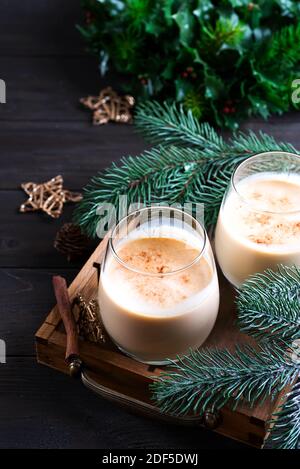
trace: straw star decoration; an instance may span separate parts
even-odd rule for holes
[[[46,182],[38,184],[33,182],[29,182],[21,184],[22,188],[29,197],[20,207],[20,212],[24,213],[27,212],[38,211],[38,210],[42,211],[52,218],[58,218],[62,212],[64,203],[69,202],[77,202],[82,199],[82,195],[79,193],[71,192],[63,188],[63,179],[61,175],[59,175]]]
[[[86,107],[93,111],[93,125],[100,125],[105,124],[111,121],[122,123],[129,123],[132,119],[131,109],[134,105],[135,101],[133,97],[128,95],[120,96],[110,87],[101,90],[98,96],[88,96],[79,100]]]

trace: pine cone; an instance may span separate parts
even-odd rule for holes
[[[72,223],[65,223],[60,229],[57,233],[54,242],[54,248],[59,252],[67,256],[68,261],[69,261],[84,254],[85,251],[87,251],[89,243],[89,238],[82,233],[80,227]]]

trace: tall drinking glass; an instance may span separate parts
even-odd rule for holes
[[[263,271],[268,268],[276,269],[278,264],[292,265],[296,264],[300,265],[300,155],[276,151],[259,154],[249,158],[239,165],[233,175],[220,209],[215,236],[215,248],[218,261],[225,276],[233,285],[237,287],[252,274]]]

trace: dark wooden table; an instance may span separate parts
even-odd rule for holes
[[[80,268],[80,263],[70,264],[53,249],[53,240],[56,232],[63,222],[71,220],[73,206],[66,206],[62,217],[55,221],[39,214],[19,214],[18,207],[26,197],[19,187],[22,181],[43,181],[62,173],[67,189],[80,190],[96,172],[126,154],[137,154],[146,146],[131,126],[111,125],[96,128],[91,126],[89,114],[83,111],[78,104],[79,97],[98,92],[104,83],[99,76],[97,60],[87,55],[74,26],[80,17],[79,1],[62,0],[3,0],[1,4],[0,27],[0,78],[5,80],[7,85],[7,104],[0,104],[1,175],[0,184],[2,206],[1,215],[0,293],[1,297],[0,338],[5,340],[7,345],[7,364],[0,364],[0,448],[7,448],[173,448],[177,449],[198,448],[240,448],[244,446],[201,429],[183,429],[134,416],[99,398],[65,376],[36,364],[34,349],[34,334],[54,302],[50,276],[56,273],[66,276],[70,282]],[[300,118],[298,113],[264,123],[258,120],[249,122],[246,126],[256,131],[263,129],[281,139],[289,141],[300,148]]]

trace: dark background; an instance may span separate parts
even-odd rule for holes
[[[77,383],[54,371],[36,364],[34,349],[34,334],[43,321],[54,302],[50,276],[59,273],[71,281],[80,268],[80,263],[70,264],[53,249],[53,240],[56,232],[63,222],[71,220],[72,205],[65,206],[63,216],[56,221],[38,213],[20,214],[17,209],[27,196],[20,190],[20,182],[31,181],[42,182],[58,174],[63,174],[66,189],[80,190],[96,172],[126,154],[137,154],[146,146],[131,126],[110,124],[102,127],[92,127],[89,113],[81,109],[77,102],[80,97],[98,92],[105,84],[100,79],[97,60],[87,55],[80,37],[73,25],[81,19],[78,0],[0,0],[0,78],[7,82],[7,104],[0,104],[0,162],[1,217],[0,236],[1,245],[0,262],[0,338],[7,342],[7,364],[0,366],[0,448],[7,448],[168,448],[218,448],[243,448],[239,444],[201,429],[187,429],[163,424],[132,415],[97,397]],[[300,149],[300,114],[292,114],[281,118],[274,118],[267,123],[260,120],[250,121],[244,127],[258,131],[262,129],[280,139],[289,141]],[[117,77],[105,80],[118,85]]]

